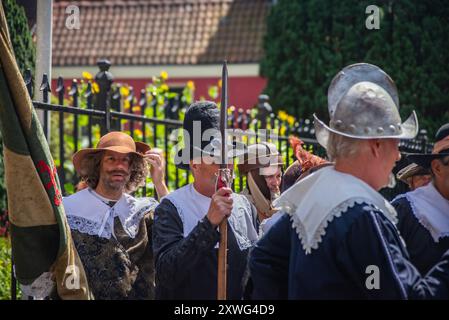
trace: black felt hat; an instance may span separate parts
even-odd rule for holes
[[[431,163],[434,159],[445,158],[443,157],[449,156],[449,123],[442,125],[437,132],[435,139],[435,144],[432,153],[426,154],[408,154],[407,159],[413,162],[426,169],[430,169]]]
[[[175,161],[177,168],[188,170],[190,161],[196,157],[200,157],[204,155],[218,158],[221,144],[220,127],[220,113],[216,103],[209,101],[194,102],[186,111],[183,123],[184,135],[184,142],[185,146],[176,153]],[[236,149],[236,145],[228,142],[228,152]],[[209,129],[212,134],[204,134]]]

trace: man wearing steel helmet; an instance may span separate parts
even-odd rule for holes
[[[257,244],[250,259],[251,274],[254,286],[253,297],[258,299],[275,298],[304,299],[386,299],[447,298],[449,294],[449,252],[445,253],[436,265],[423,277],[412,263],[395,226],[396,210],[376,191],[389,183],[392,168],[401,157],[398,149],[399,139],[411,139],[416,135],[418,128],[415,112],[407,121],[402,122],[399,115],[396,89],[390,77],[377,67],[365,64],[357,64],[344,68],[331,83],[328,96],[331,117],[329,127],[315,117],[316,138],[327,150],[329,156],[335,165],[323,168],[297,183],[284,193],[276,202],[286,213]]]

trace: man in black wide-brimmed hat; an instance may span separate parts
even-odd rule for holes
[[[206,101],[192,104],[187,111],[184,120],[184,141],[185,147],[177,152],[175,162],[178,168],[191,170],[195,181],[179,189],[163,199],[155,212],[153,232],[153,245],[156,273],[156,299],[217,299],[217,247],[220,236],[217,227],[223,219],[228,218],[228,252],[227,295],[228,299],[241,299],[243,292],[243,280],[249,250],[258,238],[254,224],[255,209],[244,196],[233,193],[231,189],[225,188],[215,191],[217,175],[220,161],[216,151],[220,151],[221,141],[219,137],[219,110],[215,103]],[[232,168],[232,160],[229,167]]]
[[[407,245],[411,260],[417,268],[422,274],[426,274],[449,248],[449,122],[440,128],[436,135],[436,141],[432,153],[428,154],[413,154],[407,155],[409,159],[423,168],[431,172],[432,182],[413,191],[401,195],[394,199],[392,203],[398,214],[398,228]]]

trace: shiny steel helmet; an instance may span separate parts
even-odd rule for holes
[[[366,63],[357,63],[345,67],[345,68],[338,72],[329,85],[328,94],[328,107],[330,116],[332,117],[337,105],[340,100],[354,84],[364,81],[372,82],[382,87],[386,91],[387,91],[392,98],[396,106],[399,107],[399,101],[397,89],[395,84],[388,74],[378,67],[374,65]]]
[[[396,87],[389,77],[381,70],[376,67],[378,76],[376,81],[374,69],[372,74],[366,77],[377,82],[365,81],[361,75],[348,77],[352,80],[347,82],[347,77],[340,78],[342,82],[334,79],[331,84],[336,91],[329,89],[328,99],[333,99],[329,103],[329,111],[331,118],[329,126],[325,124],[314,115],[315,121],[315,129],[317,140],[322,146],[326,147],[330,131],[347,137],[359,139],[393,138],[398,139],[411,139],[415,137],[418,132],[418,120],[414,111],[406,121],[402,122],[399,113],[399,102]],[[341,98],[337,97],[341,94]]]

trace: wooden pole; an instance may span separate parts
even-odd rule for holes
[[[225,219],[219,224],[220,239],[218,257],[218,285],[217,300],[226,300],[227,298],[226,294],[227,282],[227,219]]]
[[[228,76],[227,71],[227,64],[224,60],[222,72],[222,93],[220,111],[220,131],[222,140],[221,143],[221,161],[217,179],[216,190],[230,186],[230,169],[228,169],[227,163],[228,157],[226,129],[227,129],[227,80]],[[217,290],[217,300],[226,300],[227,284],[227,220],[226,218],[220,223],[219,228],[220,238],[218,256],[218,268],[217,273],[218,277]]]

